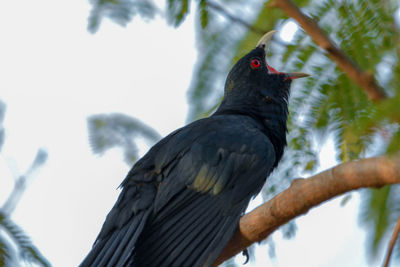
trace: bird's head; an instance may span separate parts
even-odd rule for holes
[[[261,38],[254,49],[240,59],[232,68],[227,78],[225,86],[225,100],[229,102],[234,101],[237,105],[246,104],[249,100],[253,106],[255,103],[262,105],[262,102],[269,103],[274,103],[287,102],[291,81],[298,78],[309,76],[308,74],[298,72],[286,73],[277,71],[268,64],[266,59],[266,55],[273,35],[276,31],[270,31]]]
[[[254,49],[240,59],[232,68],[227,78],[225,86],[225,96],[239,94],[244,96],[255,93],[260,93],[260,97],[266,98],[266,100],[277,101],[283,97],[287,101],[291,80],[309,76],[308,74],[296,72],[288,73],[280,72],[276,70],[267,63],[266,56],[272,37],[276,31],[270,31],[261,38]]]
[[[244,115],[253,118],[258,124],[260,128],[269,138],[274,146],[276,155],[275,166],[282,156],[284,147],[286,144],[287,120],[288,116],[288,100],[291,82],[295,79],[308,76],[308,74],[296,72],[288,73],[279,72],[273,68],[267,63],[266,54],[273,35],[276,31],[271,31],[264,35],[257,44],[255,48],[239,60],[233,67],[228,75],[225,86],[225,93],[223,101],[217,110],[213,115],[225,115],[223,114]]]

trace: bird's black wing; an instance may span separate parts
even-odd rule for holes
[[[228,116],[216,116],[193,123],[173,133],[150,150],[148,154],[138,162],[123,183],[123,190],[115,206],[108,216],[103,228],[93,249],[94,261],[86,261],[93,263],[85,266],[192,266],[211,265],[229,240],[237,226],[240,217],[252,196],[259,192],[267,176],[272,170],[275,160],[275,154],[273,146],[267,137],[258,130],[254,121],[247,117],[227,115]]]
[[[156,160],[156,166],[166,166],[161,173],[164,177],[159,187],[151,215],[138,242],[133,261],[135,266],[207,266],[211,265],[230,239],[238,225],[238,221],[241,215],[245,210],[252,196],[259,192],[267,176],[272,170],[275,160],[275,154],[273,146],[267,137],[256,127],[256,123],[250,118],[243,116],[214,116],[196,125],[187,132],[183,131],[177,134],[176,142],[181,142],[193,133],[202,133],[185,145],[185,152],[177,155],[174,161],[166,165],[163,155],[168,155],[167,149],[173,150],[175,139],[171,141],[165,148],[165,153],[159,150],[159,156]]]

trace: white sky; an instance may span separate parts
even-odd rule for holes
[[[86,119],[91,114],[114,112],[125,113],[140,119],[165,135],[184,124],[187,110],[186,95],[196,57],[193,21],[192,15],[179,29],[169,28],[163,20],[157,19],[146,24],[137,17],[126,29],[105,20],[97,34],[91,35],[86,30],[90,5],[85,1],[16,0],[0,2],[0,97],[7,105],[5,126],[7,138],[0,160],[0,203],[4,202],[12,188],[13,178],[6,164],[16,166],[22,173],[29,166],[39,147],[45,147],[50,155],[48,160],[26,192],[12,217],[32,237],[33,241],[54,266],[76,266],[88,252],[107,214],[120,192],[116,189],[130,168],[123,162],[120,151],[114,150],[101,157],[92,154],[88,142]],[[340,198],[314,210],[298,220],[298,230],[295,240],[282,240],[280,232],[275,235],[277,258],[271,262],[266,247],[257,249],[257,266],[353,266],[365,266],[364,251],[364,232],[358,228],[356,211],[360,201],[354,193],[353,198],[345,207],[339,207]],[[335,161],[329,146],[324,152],[322,163],[326,168]]]

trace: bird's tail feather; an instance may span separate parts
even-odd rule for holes
[[[150,211],[148,210],[143,210],[137,214],[125,225],[118,230],[112,232],[110,236],[97,241],[90,252],[81,264],[80,267],[104,267],[108,266],[119,267],[127,266],[127,261],[131,258],[131,254],[134,250],[136,242],[143,229]]]
[[[237,227],[239,218],[242,211],[239,209],[235,212],[228,214],[222,212],[224,203],[220,200],[207,194],[203,194],[189,190],[184,190],[178,198],[182,198],[182,194],[186,194],[186,198],[190,198],[192,201],[179,201],[172,199],[170,203],[166,206],[153,218],[149,218],[148,223],[143,231],[143,235],[139,238],[133,261],[135,266],[169,267],[172,266],[210,266],[215,260],[221,252]]]

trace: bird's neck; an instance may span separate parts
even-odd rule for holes
[[[240,115],[249,117],[254,120],[259,128],[271,141],[275,149],[276,158],[275,165],[276,166],[283,154],[284,149],[286,145],[287,122],[288,112],[287,106],[286,102],[281,105],[276,104],[266,105],[247,105],[243,104],[234,106],[230,105],[226,105],[223,101],[220,106],[217,110],[212,116],[221,115]]]

